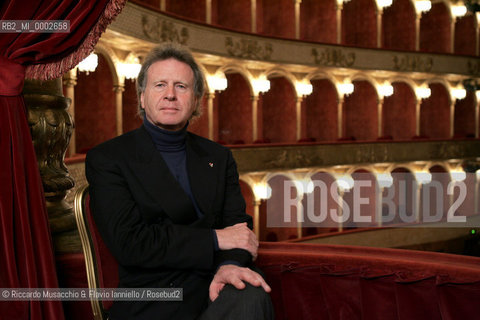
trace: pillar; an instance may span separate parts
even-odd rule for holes
[[[252,33],[256,33],[257,31],[257,13],[256,0],[251,0],[251,31]]]
[[[337,34],[337,44],[341,44],[342,40],[342,16],[343,2],[340,1],[340,4],[338,0],[337,0],[336,13],[336,20],[337,26],[336,30]]]
[[[420,120],[421,102],[422,100],[417,98],[416,103],[415,111],[416,127],[415,132],[416,136],[420,136]]]
[[[337,138],[340,139],[343,137],[343,110],[344,98],[343,96],[338,100],[337,119],[337,128],[338,132],[337,134]]]
[[[260,240],[260,219],[259,214],[260,216],[259,208],[261,204],[261,200],[259,199],[255,199],[254,202],[254,213],[253,226],[254,230],[253,230],[258,240],[259,238]]]
[[[421,14],[423,13],[418,13],[416,14],[415,27],[415,50],[418,51],[420,50],[420,24]]]
[[[211,24],[212,22],[212,0],[206,0],[206,22],[207,24]]]
[[[295,2],[295,39],[300,39],[300,9],[301,1],[303,0],[294,0]]]
[[[382,19],[383,9],[381,8],[377,8],[377,44],[377,48],[381,48],[382,44]]]
[[[259,140],[258,139],[258,104],[259,96],[252,96],[252,137],[253,141]]]
[[[449,137],[452,138],[453,138],[454,134],[454,120],[455,108],[455,104],[456,100],[454,99],[452,99],[450,103],[450,111],[449,128]]]
[[[297,97],[296,102],[296,139],[298,142],[301,138],[302,140],[302,104],[303,98],[301,97]]]
[[[479,138],[479,117],[480,111],[479,113],[480,105],[480,100],[476,94],[475,97],[475,138]]]
[[[208,138],[213,141],[214,139],[214,123],[213,104],[213,100],[215,96],[215,93],[208,93],[207,96],[207,102],[208,126]]]
[[[122,96],[125,89],[123,83],[115,85],[114,86],[115,97],[116,113],[116,129],[117,136],[121,135],[123,132],[123,105]]]
[[[378,106],[377,115],[378,119],[377,120],[378,128],[377,133],[379,138],[383,136],[383,112],[384,98],[379,98],[378,101]]]

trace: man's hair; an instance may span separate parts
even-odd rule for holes
[[[192,69],[194,77],[194,95],[196,98],[196,104],[191,118],[201,115],[201,107],[202,98],[205,92],[205,77],[203,72],[198,65],[189,49],[187,47],[174,43],[163,43],[158,46],[153,48],[146,57],[139,72],[136,85],[138,104],[138,112],[143,119],[145,112],[141,105],[141,95],[145,90],[147,82],[147,76],[149,67],[156,62],[172,59],[185,63]]]

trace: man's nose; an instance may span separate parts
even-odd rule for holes
[[[175,86],[168,86],[165,95],[165,99],[172,101],[176,99]]]

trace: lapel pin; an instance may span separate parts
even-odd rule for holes
[[[209,165],[212,169],[214,165],[212,162],[209,162]]]

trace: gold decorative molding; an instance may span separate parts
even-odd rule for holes
[[[314,57],[314,62],[318,65],[340,67],[351,67],[354,65],[356,57],[354,52],[344,53],[342,49],[333,49],[327,48],[320,52],[320,55],[315,48],[312,49],[312,54]]]
[[[188,28],[184,27],[177,29],[176,25],[173,22],[162,19],[158,17],[150,19],[147,15],[142,15],[142,27],[144,35],[149,39],[158,42],[174,42],[186,45],[189,38],[189,33]]]
[[[476,61],[469,60],[467,64],[468,70],[470,74],[475,75],[479,75],[480,73],[480,61],[478,60],[474,60]]]
[[[299,168],[324,167],[340,165],[347,165],[381,163],[393,163],[417,161],[440,161],[452,159],[475,159],[480,156],[480,140],[453,140],[451,141],[420,141],[388,143],[384,142],[305,145],[278,146],[238,147],[231,148],[240,173],[275,170],[289,170]]]
[[[424,81],[443,75],[448,76],[449,80],[458,82],[478,71],[478,59],[469,56],[435,53],[397,51],[384,49],[345,47],[340,45],[299,41],[292,41],[292,39],[270,38],[260,35],[237,32],[216,26],[183,20],[128,1],[120,15],[109,26],[100,41],[108,40],[112,46],[127,51],[138,46],[147,51],[160,41],[175,41],[186,44],[197,56],[202,55],[212,64],[222,63],[227,59],[235,59],[256,60],[255,63],[277,64],[284,68],[289,68],[308,73],[324,72],[323,68],[329,68],[329,72],[343,76],[348,72],[367,71],[372,76],[379,72],[383,78],[387,76],[413,78],[412,71],[423,72]],[[317,51],[316,61],[313,56],[313,47]],[[252,61],[241,62],[247,64]]]
[[[26,80],[23,89],[24,98],[28,113],[28,122],[31,132],[39,169],[42,180],[51,231],[56,253],[64,253],[79,252],[80,244],[72,208],[65,200],[66,195],[68,190],[74,187],[74,182],[67,169],[64,162],[65,153],[69,143],[74,126],[73,120],[67,110],[70,104],[70,100],[64,97],[62,91],[62,82],[60,78],[49,81]]]
[[[273,47],[271,43],[266,43],[262,46],[255,40],[241,39],[235,42],[232,37],[225,37],[225,47],[229,55],[233,57],[250,59],[265,60],[270,60],[273,52]]]
[[[397,71],[425,72],[431,72],[433,65],[433,58],[429,57],[422,57],[415,55],[393,55],[393,61],[394,65],[393,69]]]

